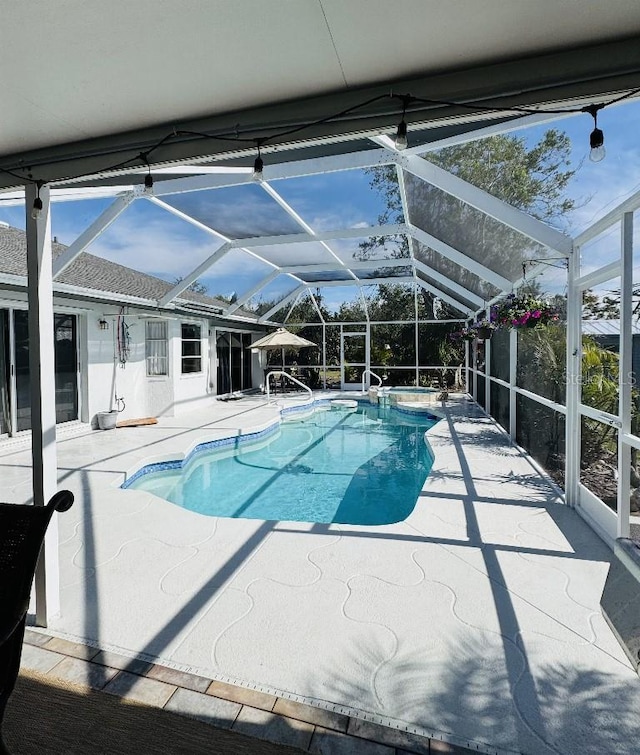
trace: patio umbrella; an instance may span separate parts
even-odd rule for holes
[[[318,345],[291,332],[284,328],[278,328],[277,330],[251,344],[249,348],[258,350],[266,354],[267,350],[277,349],[281,350],[283,368],[284,366],[284,357],[285,349],[298,349],[304,347],[315,346]],[[261,365],[263,360],[261,355]]]

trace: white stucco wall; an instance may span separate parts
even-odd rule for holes
[[[209,354],[209,324],[208,319],[188,316],[180,319],[174,315],[166,318],[168,337],[168,355],[169,375],[147,377],[145,351],[145,324],[149,317],[158,317],[154,313],[130,307],[125,308],[123,317],[129,333],[129,353],[124,361],[120,359],[117,341],[119,307],[106,302],[85,302],[57,295],[54,304],[54,311],[71,313],[76,316],[79,372],[79,419],[97,427],[97,413],[116,409],[116,396],[124,400],[125,408],[118,414],[118,420],[151,417],[173,416],[208,405],[215,399],[215,369]],[[199,324],[201,331],[201,372],[182,375],[181,346],[181,322]],[[0,292],[0,308],[26,310],[26,292]],[[262,377],[257,355],[252,357],[254,386],[260,385]],[[100,320],[107,322],[107,328],[101,328]]]
[[[125,360],[121,361],[117,343],[119,309],[103,306],[93,309],[92,314],[87,316],[86,330],[87,336],[87,413],[81,419],[95,423],[96,412],[112,410],[116,408],[115,396],[124,399],[125,409],[119,414],[118,419],[128,419],[149,416],[145,359],[145,333],[144,320],[136,314],[124,314],[123,319],[127,326],[130,339],[129,352]],[[107,321],[109,328],[101,331],[99,323],[101,319]]]
[[[208,325],[205,319],[189,318],[183,320],[167,319],[169,375],[165,376],[147,376],[145,356],[145,323],[148,317],[139,313],[125,314],[125,320],[129,328],[130,342],[130,354],[124,365],[118,360],[117,335],[117,313],[108,318],[109,331],[99,330],[98,318],[94,317],[88,326],[88,348],[89,418],[93,418],[96,412],[115,408],[115,395],[124,398],[126,407],[118,419],[171,416],[195,409],[211,400],[208,391]],[[201,325],[202,372],[183,375],[181,367],[181,325],[183,321]]]

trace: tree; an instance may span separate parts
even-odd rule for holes
[[[619,319],[620,315],[620,291],[611,292],[611,295],[605,295],[601,297],[589,290],[586,290],[583,295],[583,304],[582,315],[583,319]]]
[[[575,173],[570,160],[571,144],[568,135],[556,129],[549,129],[535,145],[529,148],[524,138],[512,135],[499,135],[447,148],[430,154],[428,159],[446,170],[544,222],[564,225],[566,216],[575,206],[575,201],[566,195],[567,186]]]
[[[428,160],[457,176],[545,222],[563,225],[565,215],[576,205],[566,194],[566,189],[575,172],[570,163],[570,142],[566,134],[550,128],[534,146],[528,147],[525,139],[517,136],[501,135],[429,153]],[[411,222],[475,259],[514,278],[521,273],[522,263],[538,251],[536,246],[523,236],[443,191],[405,173],[405,184]],[[413,243],[413,251],[418,260],[489,300],[496,290],[472,273],[421,244]],[[381,224],[400,223],[405,221],[395,165],[370,169],[371,186],[383,198],[385,208],[378,218]],[[394,258],[407,258],[411,255],[406,237],[374,237],[361,244],[355,256],[362,260],[375,261],[382,251]],[[423,290],[421,296],[428,317],[434,317],[433,295]],[[458,316],[458,311],[445,304],[441,319]]]

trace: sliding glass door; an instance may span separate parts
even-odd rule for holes
[[[17,432],[31,429],[31,415],[29,353],[28,312],[21,310],[0,310],[0,398],[0,432]],[[74,315],[54,314],[55,390],[56,422],[61,423],[79,419],[78,395],[77,352],[77,319]],[[11,396],[15,397],[13,422],[11,416]]]
[[[250,350],[251,334],[247,333],[224,332],[218,331],[216,340],[217,376],[216,392],[218,396],[235,391],[245,390],[252,387],[251,355]]]

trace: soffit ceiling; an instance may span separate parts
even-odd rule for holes
[[[251,129],[320,118],[361,100],[369,93],[394,91],[451,100],[496,96],[503,103],[567,100],[638,86],[640,62],[640,15],[637,0],[539,0],[529,3],[506,0],[404,0],[394,5],[385,0],[188,0],[56,0],[30,0],[26,3],[3,3],[3,43],[0,49],[0,96],[3,104],[0,122],[0,167],[16,169],[21,176],[31,166],[33,177],[49,181],[97,169],[108,159],[153,144],[172,128],[196,125],[229,132],[239,123]],[[345,150],[326,137],[356,127],[346,118],[303,133],[297,140],[316,138],[315,155]],[[479,115],[451,107],[446,111],[409,114],[409,120],[463,129]],[[157,155],[168,162],[223,152],[221,145],[173,145]],[[368,112],[371,127],[397,123],[398,103]],[[5,175],[0,186],[17,185],[16,179]],[[283,158],[300,159],[291,145]],[[221,160],[234,155],[226,145]]]

